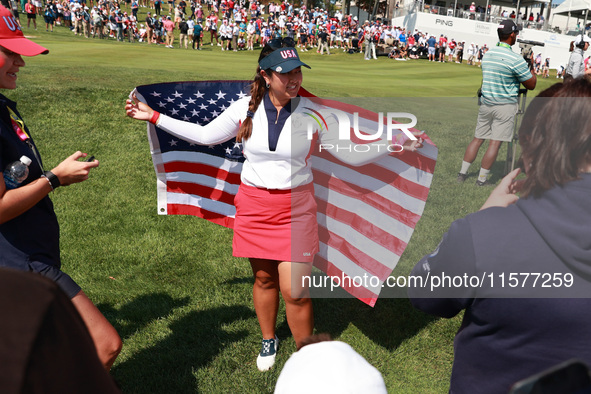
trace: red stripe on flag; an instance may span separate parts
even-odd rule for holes
[[[180,193],[200,196],[215,201],[219,201],[230,205],[234,205],[234,199],[235,195],[224,191],[195,183],[171,181],[170,180],[166,182],[167,188],[167,192]]]
[[[190,215],[200,217],[219,225],[229,228],[233,228],[234,224],[234,218],[226,215],[221,214],[212,212],[201,208],[196,206],[180,204],[167,204],[167,215]]]
[[[358,106],[337,101],[333,100],[323,99],[315,96],[303,88],[301,86],[298,93],[300,96],[309,98],[314,103],[332,108],[346,112],[352,114],[356,112],[359,114],[359,117],[367,119],[376,121],[377,122],[379,118],[377,113]]]
[[[421,200],[426,201],[429,192],[429,188],[406,179],[394,172],[372,163],[357,167],[348,165],[340,161],[329,153],[325,151],[320,152],[315,152],[315,155],[330,162],[343,167],[351,169],[359,173],[379,180],[384,183],[389,184],[395,187],[399,190],[411,196]]]
[[[330,231],[322,226],[318,228],[320,241],[326,244],[341,253],[352,261],[357,262],[357,265],[370,274],[382,280],[388,277],[392,270],[392,268],[384,265],[371,257],[351,244],[345,239]]]
[[[240,173],[234,173],[202,163],[197,163],[182,161],[172,161],[164,164],[165,172],[185,172],[199,174],[225,180],[226,182],[238,185],[240,184]]]
[[[393,235],[388,233],[382,229],[369,222],[362,217],[358,215],[321,200],[317,199],[317,203],[320,212],[324,212],[328,216],[354,229],[358,232],[399,256],[401,256],[407,244]]]
[[[378,295],[363,287],[357,287],[353,285],[353,278],[350,279],[351,284],[347,278],[344,283],[341,283],[341,287],[350,294],[372,307],[374,307],[378,297]],[[340,269],[319,255],[316,255],[314,263],[315,266],[324,272],[330,277],[338,277],[342,280],[343,276],[348,277],[348,275],[344,274]]]
[[[420,216],[402,207],[391,200],[387,199],[372,191],[329,175],[318,170],[313,170],[313,176],[316,184],[322,185],[339,193],[358,200],[377,209],[396,220],[410,227],[414,228],[420,217]]]

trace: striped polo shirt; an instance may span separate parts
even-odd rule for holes
[[[499,44],[487,51],[483,57],[482,62],[483,83],[482,84],[482,103],[489,105],[516,103],[519,90],[520,83],[526,81],[532,77],[532,75],[527,64],[521,55],[514,52],[508,47]]]

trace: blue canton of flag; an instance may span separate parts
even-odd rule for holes
[[[154,163],[158,179],[158,206],[159,214],[186,214],[198,216],[227,227],[232,227],[235,214],[233,199],[240,183],[240,173],[244,159],[241,145],[233,139],[224,143],[211,146],[203,146],[185,141],[166,132],[148,123],[148,134]],[[179,82],[148,85],[137,87],[135,92],[139,99],[147,104],[156,111],[174,118],[202,125],[206,125],[218,116],[234,102],[249,95],[251,81],[205,81],[203,82]]]

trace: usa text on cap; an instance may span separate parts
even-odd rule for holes
[[[41,54],[47,54],[49,50],[24,37],[24,35],[20,27],[10,11],[3,6],[0,5],[0,46],[1,46],[15,53],[25,56],[35,56]]]
[[[308,68],[312,68],[301,61],[295,48],[289,47],[283,47],[272,52],[262,59],[259,63],[260,69],[265,70],[270,69],[279,73],[286,73],[298,67],[303,66]]]

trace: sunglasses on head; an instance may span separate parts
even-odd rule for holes
[[[284,37],[286,38],[277,38],[272,40],[268,43],[271,48],[275,49],[279,49],[285,47],[295,47],[296,44],[293,38],[289,37]]]

